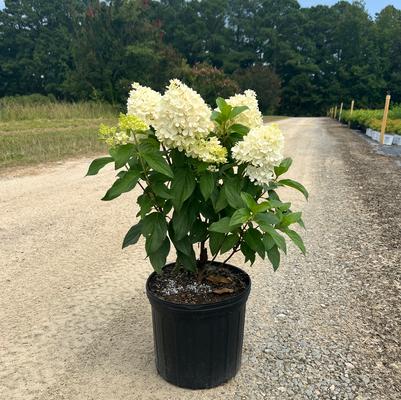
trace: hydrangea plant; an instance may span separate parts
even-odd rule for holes
[[[257,256],[269,259],[274,269],[280,265],[280,252],[286,252],[286,236],[305,254],[305,247],[299,234],[291,228],[294,223],[304,226],[300,212],[292,212],[290,203],[282,201],[277,192],[278,187],[287,186],[298,190],[308,197],[306,189],[299,183],[290,179],[281,179],[291,166],[291,159],[282,157],[283,137],[278,125],[264,125],[255,93],[249,90],[228,99],[218,98],[216,110],[211,110],[198,93],[178,80],[172,80],[163,95],[135,82],[129,96],[126,115],[122,114],[116,127],[100,126],[100,138],[109,145],[109,156],[94,160],[89,167],[88,175],[96,175],[100,169],[111,162],[118,171],[117,178],[102,200],[109,201],[139,186],[142,191],[137,200],[140,209],[136,217],[140,220],[130,228],[123,241],[123,248],[136,243],[142,234],[145,239],[146,252],[153,267],[157,272],[161,272],[171,249],[176,249],[176,268],[195,272],[224,253],[224,264],[236,253],[241,252],[247,262],[254,263]]]

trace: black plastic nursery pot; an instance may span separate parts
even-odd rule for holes
[[[246,304],[251,288],[251,281],[249,275],[237,267],[227,266],[244,276],[246,287],[240,293],[216,303],[206,304],[179,304],[163,300],[156,296],[150,289],[150,283],[155,276],[153,272],[149,277],[146,284],[147,295],[151,304],[152,312],[156,367],[159,374],[167,381],[179,387],[194,389],[202,389],[215,387],[222,384],[235,376],[241,366],[241,360],[245,318]]]

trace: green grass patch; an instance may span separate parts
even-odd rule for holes
[[[118,110],[107,104],[87,102],[88,103],[60,103],[39,99],[41,101],[32,101],[32,97],[27,96],[19,98],[0,98],[0,169],[23,166],[56,161],[83,156],[90,156],[107,152],[107,146],[98,140],[98,130],[101,123],[113,125],[117,122]]]

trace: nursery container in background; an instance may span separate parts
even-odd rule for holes
[[[393,136],[393,145],[396,145],[401,146],[401,135],[395,134]]]
[[[380,132],[372,130],[372,134],[371,138],[376,141],[378,142],[380,138]]]
[[[385,134],[384,136],[384,140],[383,144],[386,145],[392,145],[394,136],[390,134]]]

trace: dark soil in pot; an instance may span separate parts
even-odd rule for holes
[[[174,275],[174,264],[166,266],[166,273],[162,275],[151,274],[146,284],[147,294],[152,307],[152,314],[157,372],[167,381],[177,386],[194,389],[201,389],[215,387],[233,378],[240,369],[245,318],[246,303],[251,287],[250,277],[243,271],[233,266],[223,266],[218,263],[213,263],[211,270],[207,270],[199,277],[183,274]]]
[[[248,280],[247,274],[240,270],[226,265],[212,264],[207,266],[198,274],[191,274],[182,271],[178,272],[174,270],[174,264],[169,264],[163,270],[163,274],[159,275],[155,275],[149,283],[149,290],[160,299],[181,304],[203,304],[216,303],[236,295],[245,290]]]

